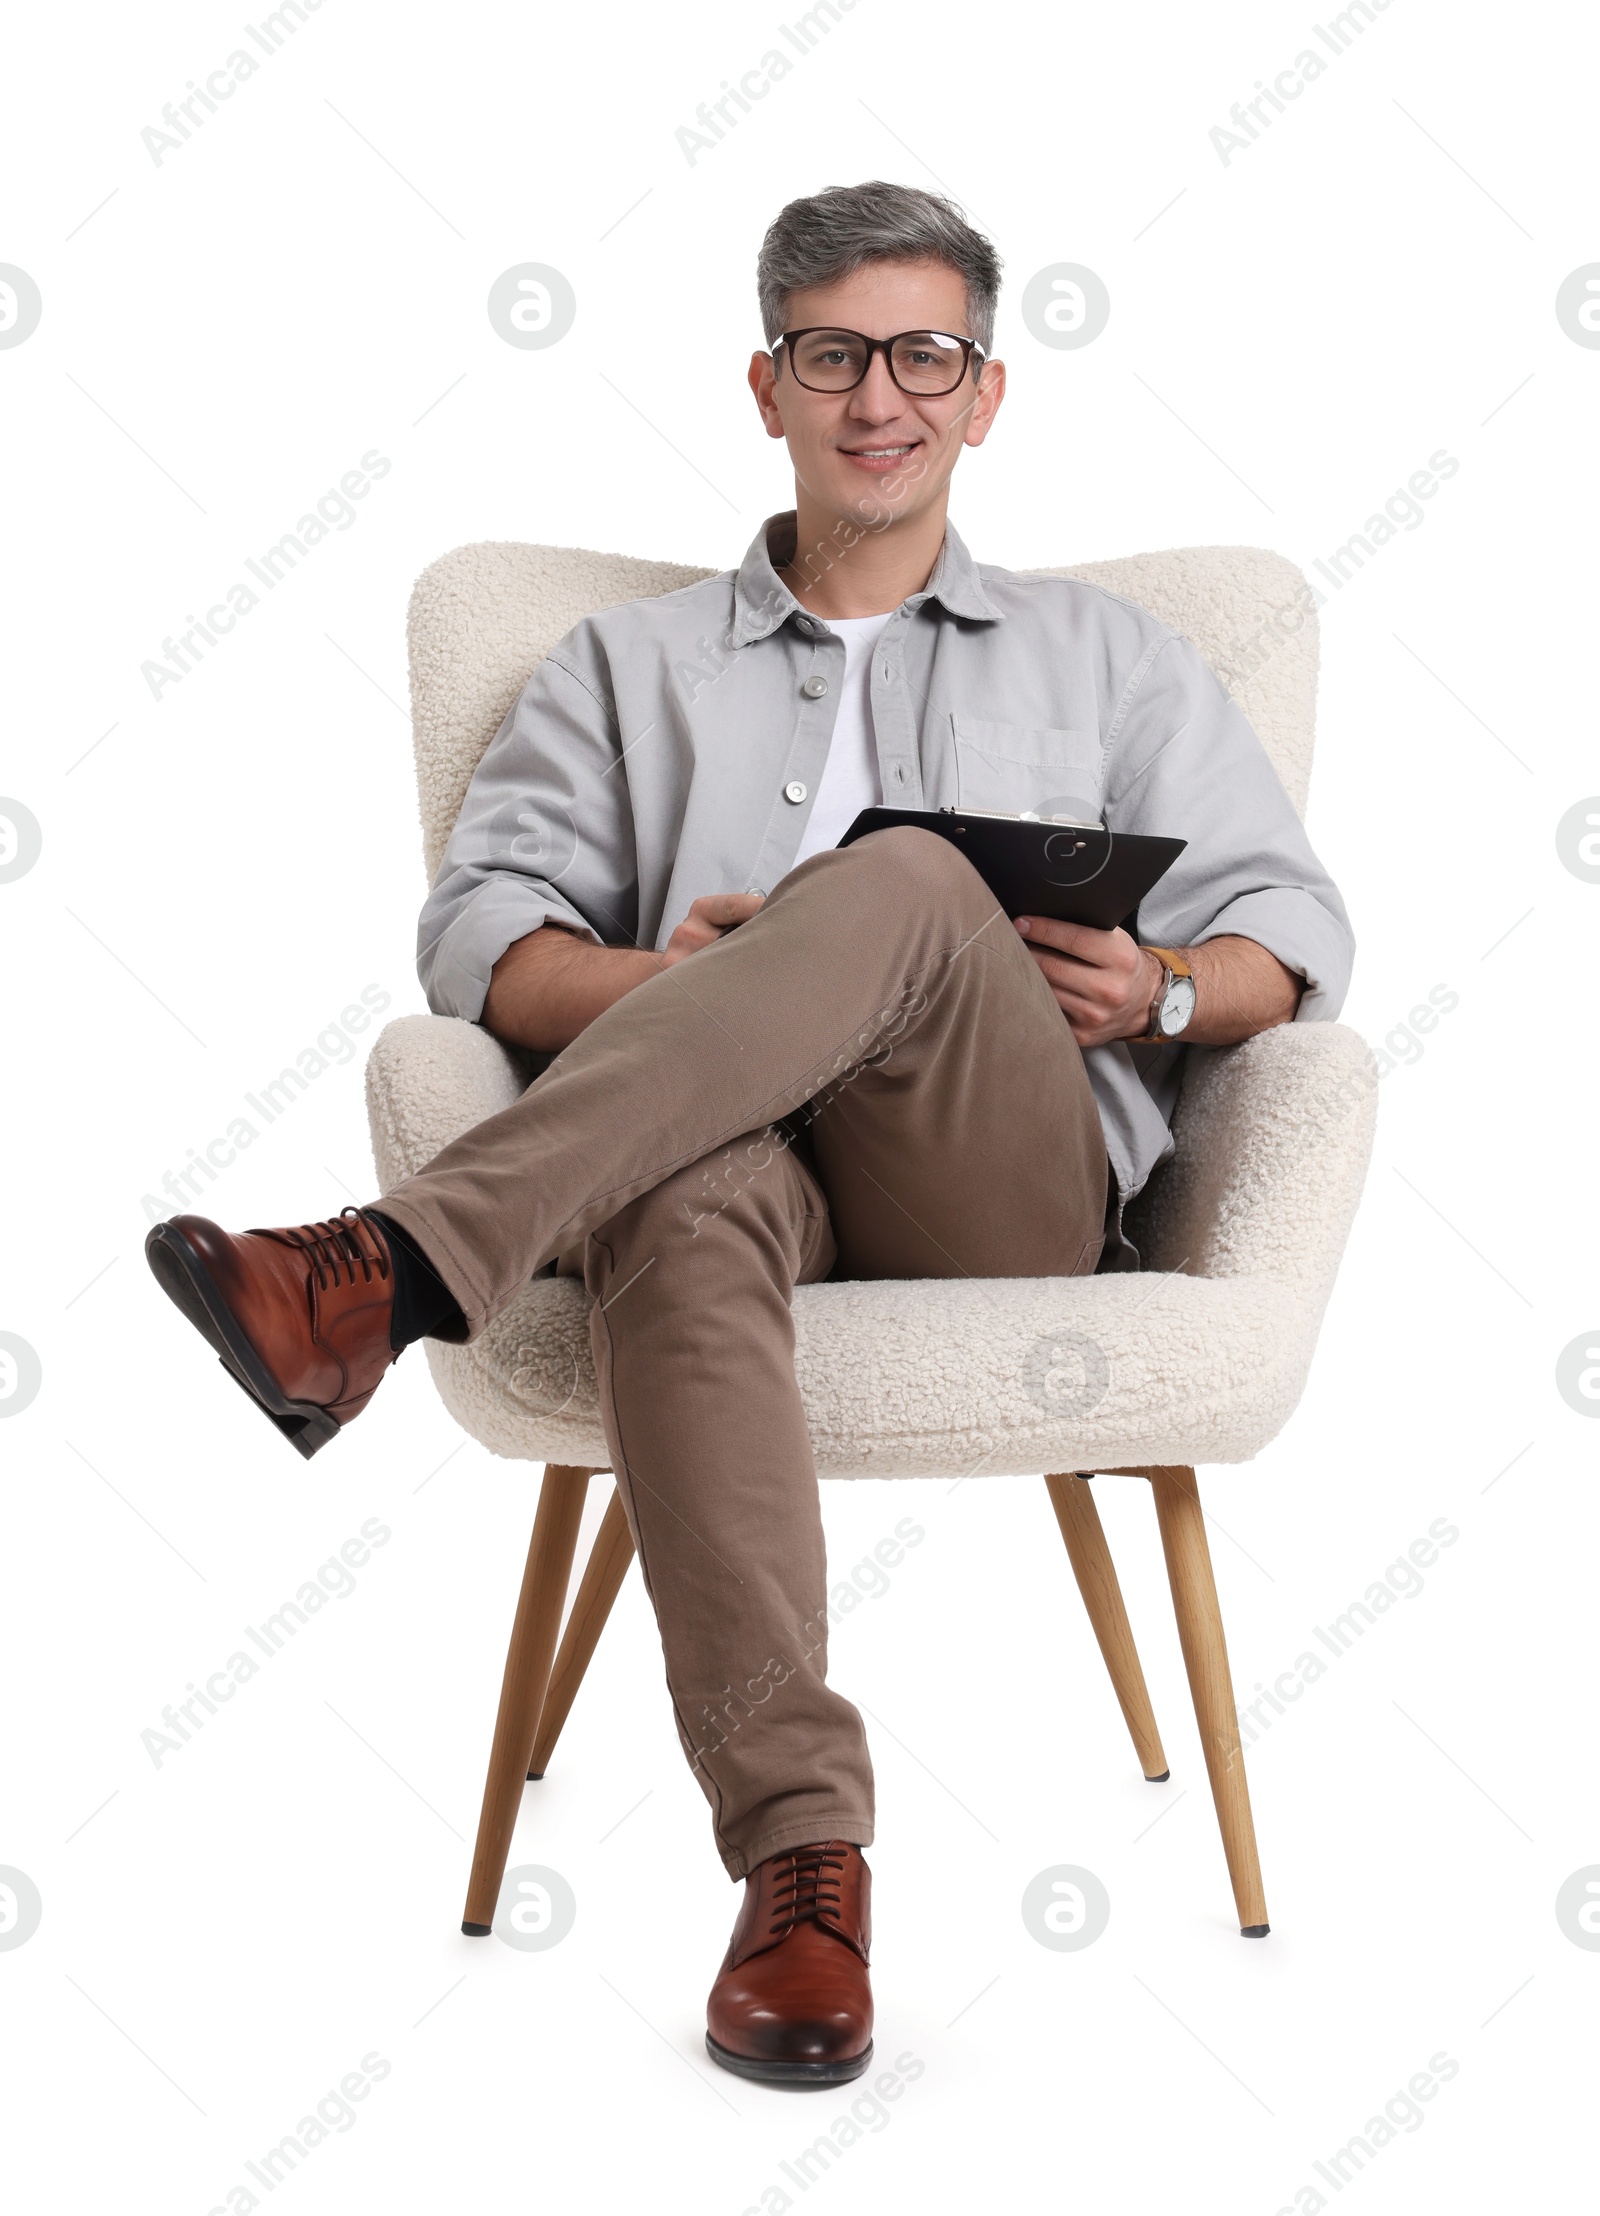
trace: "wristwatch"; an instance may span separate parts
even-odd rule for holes
[[[1151,1004],[1149,1029],[1140,1036],[1140,1043],[1168,1043],[1179,1038],[1194,1016],[1197,995],[1191,968],[1181,951],[1152,945],[1141,950],[1152,953],[1163,966],[1163,979]]]

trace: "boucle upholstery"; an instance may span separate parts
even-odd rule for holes
[[[1366,1171],[1376,1109],[1364,1042],[1343,1025],[1287,1025],[1230,1050],[1191,1050],[1174,1128],[1177,1151],[1129,1212],[1144,1271],[1091,1278],[833,1283],[797,1289],[797,1370],[821,1475],[961,1475],[1246,1461],[1277,1433],[1297,1402]],[[415,742],[427,865],[434,871],[475,765],[538,660],[582,614],[627,598],[673,590],[710,572],[576,550],[498,543],[460,548],[425,570],[413,596],[410,625]],[[1185,549],[1063,571],[1133,598],[1192,639],[1235,691],[1302,812],[1311,765],[1317,648],[1309,588],[1291,563],[1260,549]],[[473,1436],[497,1455],[606,1468],[588,1330],[589,1297],[578,1280],[537,1278],[471,1346],[427,1341],[428,1360],[445,1404]],[[467,1128],[511,1104],[527,1082],[522,1062],[476,1024],[413,1015],[385,1027],[366,1067],[369,1112],[380,1187],[387,1191]]]
[[[481,542],[456,549],[428,566],[414,586],[408,621],[413,730],[427,876],[434,876],[478,762],[533,671],[560,639],[584,616],[627,600],[662,595],[714,574],[704,569],[576,549],[507,542]]]

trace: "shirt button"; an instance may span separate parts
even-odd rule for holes
[[[784,788],[784,797],[789,803],[797,805],[803,803],[807,797],[807,787],[803,782],[796,780],[788,783]]]
[[[825,695],[828,689],[827,680],[819,675],[813,675],[805,679],[800,689],[805,697],[815,700]]]

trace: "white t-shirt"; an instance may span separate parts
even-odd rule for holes
[[[853,619],[827,618],[829,628],[845,641],[846,663],[838,709],[824,769],[795,859],[796,863],[835,845],[861,809],[882,803],[882,792],[870,701],[871,655],[892,612]]]

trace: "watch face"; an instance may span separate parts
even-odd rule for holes
[[[1196,1003],[1196,989],[1192,978],[1175,976],[1163,999],[1159,1019],[1159,1029],[1164,1037],[1176,1037],[1186,1028],[1192,1018]]]

